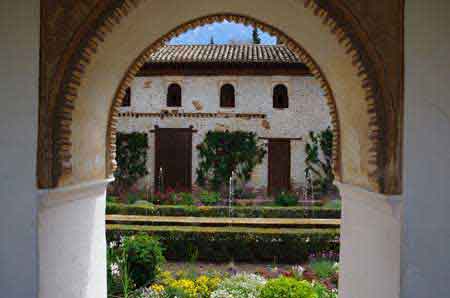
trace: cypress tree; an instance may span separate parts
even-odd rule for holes
[[[252,40],[253,44],[260,44],[261,42],[261,40],[259,36],[258,29],[255,27],[254,26],[252,33]]]

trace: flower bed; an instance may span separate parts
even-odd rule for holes
[[[310,256],[309,264],[301,266],[285,266],[284,269],[273,266],[266,266],[252,272],[238,271],[232,262],[226,271],[211,271],[201,273],[196,265],[196,260],[190,260],[182,270],[174,272],[162,270],[165,260],[162,254],[166,249],[158,240],[143,233],[130,236],[122,236],[116,241],[109,241],[108,246],[108,293],[109,297],[140,298],[337,298],[336,292],[338,267],[336,262],[338,255],[330,251],[317,255]],[[321,262],[321,266],[317,267],[312,262]]]
[[[207,275],[201,275],[197,276],[191,273],[180,272],[174,275],[169,272],[162,272],[158,280],[149,286],[140,288],[131,292],[127,297],[134,298],[337,298],[337,290],[328,288],[318,280],[310,281],[306,280],[300,275],[287,277],[282,275],[275,278],[267,278],[257,274],[249,273],[227,274],[210,273]]]

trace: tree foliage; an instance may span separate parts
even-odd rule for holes
[[[197,146],[199,154],[199,166],[197,170],[197,183],[201,186],[210,185],[214,190],[219,190],[221,186],[227,185],[233,171],[241,181],[248,181],[255,166],[261,162],[266,153],[265,146],[259,143],[256,133],[250,132],[245,132],[241,131],[229,132],[209,131],[206,135],[202,143]]]
[[[306,144],[305,150],[306,152],[305,164],[306,162],[305,174],[309,174],[313,179],[313,183],[316,189],[318,189],[324,193],[328,192],[333,186],[334,177],[332,165],[332,157],[333,135],[331,128],[329,126],[327,129],[317,133],[311,131],[309,134],[309,140]]]
[[[252,40],[253,44],[259,44],[261,43],[261,39],[260,39],[258,30],[255,26],[255,28],[253,28],[252,35]]]
[[[147,135],[144,133],[139,133],[135,132],[130,134],[122,133],[117,133],[117,139],[116,143],[117,149],[117,169],[114,175],[116,180],[115,182],[116,186],[122,189],[131,187],[138,179],[144,176],[148,173],[146,168],[148,144]]]

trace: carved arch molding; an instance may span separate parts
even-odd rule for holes
[[[383,193],[397,194],[401,192],[403,97],[403,22],[404,0],[297,0],[304,2],[304,6],[311,10],[323,21],[352,58],[354,66],[358,68],[358,75],[365,93],[369,118],[369,154],[371,190]],[[140,3],[147,0],[131,0],[63,1],[42,0],[41,9],[41,53],[39,134],[37,175],[39,187],[43,188],[56,187],[61,177],[70,175],[72,167],[71,136],[72,112],[75,106],[84,70],[107,34],[133,9],[138,8]],[[333,157],[335,173],[339,179],[341,173],[339,120],[333,93],[320,67],[302,47],[278,30],[269,25],[249,17],[233,14],[218,14],[199,18],[179,26],[159,39],[142,52],[129,68],[116,92],[110,111],[107,135],[106,170],[107,175],[111,174],[115,167],[115,132],[120,104],[126,90],[136,73],[148,58],[151,53],[171,38],[197,26],[227,19],[233,21],[251,24],[277,36],[303,59],[313,74],[320,82],[330,108],[335,136]]]

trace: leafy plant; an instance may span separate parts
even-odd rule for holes
[[[199,196],[200,200],[203,204],[208,206],[210,205],[214,205],[218,203],[221,200],[220,193],[216,192],[202,191]]]
[[[278,206],[285,206],[283,207],[293,206],[297,205],[298,201],[298,197],[295,194],[282,192],[275,197],[275,199],[274,203]]]
[[[341,200],[333,200],[329,201],[322,206],[323,208],[332,209],[341,210],[342,207],[340,206],[342,205]]]
[[[120,275],[119,262],[118,257],[115,250],[112,248],[108,247],[107,250],[107,291],[108,295],[112,295],[117,294],[122,292],[122,287]]]
[[[135,193],[128,193],[126,196],[127,203],[129,204],[133,204],[137,202],[138,201],[142,200],[142,198],[139,194]]]
[[[334,177],[332,165],[333,131],[328,127],[327,129],[318,133],[310,132],[309,135],[309,140],[306,144],[305,149],[306,154],[305,163],[306,163],[305,174],[311,176],[313,179],[313,184],[316,189],[323,193],[328,192],[333,186]]]
[[[253,199],[257,196],[253,188],[249,187],[240,187],[242,188],[237,188],[234,192],[234,194],[235,198],[240,199]]]
[[[209,131],[206,135],[202,143],[197,146],[199,154],[199,166],[197,170],[197,183],[201,186],[210,185],[214,190],[218,190],[222,187],[227,185],[233,171],[240,180],[244,182],[248,181],[255,166],[260,163],[266,153],[265,146],[259,143],[257,135],[252,132],[245,132],[241,131],[229,132]]]
[[[190,206],[193,205],[194,201],[193,196],[191,193],[186,192],[182,192],[177,194],[177,203],[182,205],[186,205]]]
[[[318,278],[323,279],[332,277],[338,270],[338,268],[335,262],[328,260],[322,259],[317,260],[313,261],[308,265]]]
[[[318,297],[310,283],[306,281],[299,281],[293,278],[280,277],[268,281],[261,291],[260,298],[318,298]]]
[[[129,266],[129,273],[132,280],[133,280],[137,287],[142,287],[154,281],[161,265],[164,261],[163,250],[158,240],[155,238],[143,233],[141,233],[134,236],[126,237],[123,242],[123,250],[126,255]]]
[[[124,298],[128,298],[134,286],[133,282],[130,278],[129,269],[128,256],[124,251],[120,249],[116,249],[112,247],[108,247],[107,252],[107,289],[109,295],[122,294]]]
[[[109,203],[117,203],[119,202],[118,197],[114,196],[107,195],[106,198],[106,202]]]
[[[129,188],[140,178],[144,176],[148,173],[146,168],[148,144],[147,135],[144,133],[138,133],[136,132],[128,134],[122,133],[117,133],[117,139],[116,143],[117,149],[117,169],[114,174],[115,176],[115,180],[114,184],[116,190],[121,191],[127,190]]]
[[[317,298],[338,298],[338,295],[337,290],[331,290],[327,288],[322,284],[317,282],[314,282],[313,284],[313,288],[316,294],[317,294]]]

